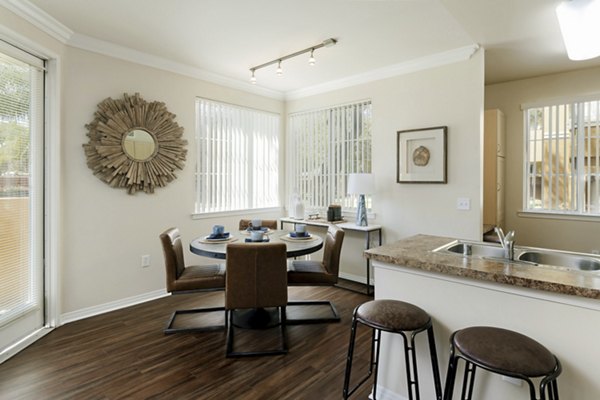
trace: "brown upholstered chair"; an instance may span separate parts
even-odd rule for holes
[[[288,286],[332,286],[336,284],[338,280],[341,250],[345,232],[336,225],[331,224],[328,229],[326,236],[322,261],[302,260],[292,260],[288,262]],[[288,319],[288,324],[310,323],[335,322],[341,320],[333,303],[329,301],[298,301],[287,303],[291,306],[304,306],[327,305],[331,308],[332,317],[293,319]]]
[[[287,342],[285,333],[287,294],[286,247],[284,243],[235,243],[227,245],[227,268],[225,297],[226,321],[228,328],[226,357],[232,357],[283,354],[287,353]],[[245,352],[234,352],[234,332],[238,323],[235,318],[243,310],[252,313],[269,316],[268,308],[275,308],[279,313],[272,314],[275,321],[264,321],[262,328],[266,326],[280,326],[281,334],[281,347],[277,349]],[[275,324],[268,324],[268,322],[275,322]]]
[[[218,264],[185,266],[184,255],[180,234],[178,228],[171,228],[160,234],[160,238],[163,249],[166,271],[166,283],[167,291],[173,294],[179,294],[190,293],[199,291],[222,290],[225,288],[225,264]],[[174,312],[164,332],[166,334],[181,332],[223,330],[225,325],[208,326],[204,327],[178,328],[172,328],[178,314],[203,313],[219,311],[224,311],[223,307],[215,308],[202,308],[186,310],[178,310]]]
[[[274,230],[278,230],[277,220],[262,220],[261,226],[264,227]],[[239,229],[240,231],[245,230],[250,226],[252,219],[241,219],[239,222]]]

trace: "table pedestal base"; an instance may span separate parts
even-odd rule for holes
[[[233,323],[235,327],[247,329],[267,329],[276,326],[280,323],[279,311],[277,307],[272,308],[265,308],[249,309],[233,310]]]

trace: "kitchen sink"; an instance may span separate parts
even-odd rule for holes
[[[460,254],[481,257],[504,258],[504,252],[503,248],[497,245],[484,243],[472,242],[462,242],[454,243],[454,242],[448,247],[444,249],[450,252]]]
[[[600,261],[596,259],[579,254],[570,253],[538,251],[525,251],[519,254],[518,259],[535,263],[549,265],[562,266],[567,268],[585,271],[600,271]]]
[[[455,240],[434,250],[436,252],[452,253],[466,257],[475,257],[484,259],[503,260],[509,262],[551,266],[581,271],[600,272],[600,256],[589,254],[539,248],[519,246],[514,246],[514,259],[510,260],[506,259],[504,249],[499,245],[494,243],[459,240]]]

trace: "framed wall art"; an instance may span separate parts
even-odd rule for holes
[[[397,183],[447,183],[447,126],[397,131]]]

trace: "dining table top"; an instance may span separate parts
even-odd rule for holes
[[[323,247],[323,240],[320,236],[313,234],[306,238],[293,238],[288,230],[268,230],[265,234],[265,238],[269,238],[268,243],[286,243],[287,258],[297,257],[313,253],[319,250]],[[237,231],[235,232],[230,232],[229,238],[220,240],[212,240],[207,236],[202,236],[195,239],[190,243],[190,251],[195,254],[202,256],[219,259],[226,259],[226,248],[229,243],[243,243],[250,239],[250,235],[248,231]],[[252,244],[258,242],[248,242]]]

